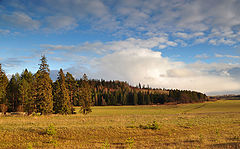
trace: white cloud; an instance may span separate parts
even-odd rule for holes
[[[208,37],[204,37],[202,38],[198,38],[194,41],[194,45],[195,44],[205,43],[208,39]]]
[[[140,39],[130,38],[126,40],[108,42],[104,43],[100,42],[92,43],[86,43],[76,46],[72,46],[54,45],[56,46],[46,45],[53,50],[65,50],[64,58],[67,59],[68,57],[76,61],[76,65],[68,69],[72,71],[74,75],[80,77],[78,71],[85,71],[92,78],[101,78],[109,80],[122,80],[127,81],[134,85],[140,82],[147,85],[148,84],[153,87],[168,88],[173,88],[195,90],[210,94],[215,93],[240,90],[240,84],[235,74],[237,69],[232,68],[238,68],[238,64],[214,63],[206,64],[208,63],[198,62],[189,64],[179,61],[175,61],[170,58],[161,56],[161,52],[150,50],[153,48],[165,45],[169,42],[167,37],[158,37],[160,38]],[[92,57],[85,57],[83,61],[77,61],[83,57],[76,55],[81,51],[99,51],[99,48],[104,54],[99,57],[94,56]],[[208,58],[207,54],[195,55],[199,58]],[[80,66],[83,69],[78,70]],[[62,59],[57,58],[58,61]]]
[[[134,85],[140,82],[147,85],[148,84],[153,87],[168,88],[173,88],[195,90],[210,94],[215,93],[240,90],[240,85],[239,80],[236,74],[239,66],[238,64],[216,63],[207,63],[199,62],[187,64],[180,61],[175,61],[168,57],[163,57],[159,51],[153,51],[152,48],[165,48],[165,46],[174,45],[168,43],[170,42],[167,37],[153,37],[155,38],[143,39],[139,39],[131,38],[124,40],[108,42],[104,43],[102,42],[88,43],[88,42],[76,46],[72,45],[67,46],[59,45],[45,45],[46,48],[51,51],[64,51],[64,58],[66,59],[70,58],[76,62],[74,66],[68,69],[76,76],[80,78],[82,74],[79,71],[88,73],[91,78],[101,78],[109,80],[120,80],[127,81]],[[83,51],[91,51],[101,55],[100,57],[95,55],[86,57],[83,57],[78,54]],[[194,56],[198,58],[208,58],[208,55],[204,54]],[[61,58],[56,58],[57,61],[62,60],[62,56]],[[227,57],[232,57],[237,58],[237,57],[227,55]],[[82,70],[78,70],[80,66]]]
[[[230,55],[225,55],[219,54],[215,54],[215,57],[220,58],[225,58],[223,57],[229,58],[233,58],[240,59],[240,56]]]
[[[167,47],[176,46],[177,44],[176,42],[167,40],[169,38],[164,36],[162,37],[155,37],[147,39],[141,39],[129,38],[125,40],[115,41],[108,42],[104,43],[100,42],[94,42],[92,43],[86,42],[82,44],[75,46],[77,45],[67,45],[69,46],[63,45],[53,45],[45,44],[41,45],[41,46],[50,51],[54,51],[58,50],[75,52],[84,51],[92,51],[98,54],[105,54],[110,52],[115,51],[126,49],[133,49],[144,48],[151,49],[156,47],[157,48],[162,49]]]
[[[132,0],[116,1],[118,2],[99,0],[71,0],[67,1],[61,0],[44,0],[40,3],[28,2],[24,5],[19,1],[10,0],[5,3],[15,9],[13,13],[11,13],[6,9],[1,10],[0,22],[6,26],[16,26],[31,29],[38,29],[40,28],[52,30],[70,30],[82,25],[89,27],[89,30],[108,31],[119,36],[140,38],[145,32],[149,36],[156,37],[159,32],[167,32],[174,36],[184,39],[185,41],[195,38],[195,44],[203,43],[209,40],[209,44],[217,45],[222,44],[232,45],[240,41],[239,27],[240,21],[239,14],[240,1],[234,0],[211,0],[191,1],[181,0],[183,1],[170,0],[164,1],[151,0],[147,1],[141,0],[136,1]]]
[[[111,54],[107,54],[107,55],[101,58],[96,58],[92,64],[92,68],[97,71],[94,76],[98,78],[126,80],[133,84],[137,84],[140,82],[144,84],[148,84],[151,86],[156,87],[171,88],[188,89],[200,91],[207,93],[218,92],[231,91],[240,90],[240,83],[235,81],[234,79],[229,76],[224,75],[220,74],[220,70],[224,73],[223,69],[218,66],[219,70],[215,69],[214,64],[210,67],[206,64],[202,64],[202,68],[197,67],[197,64],[188,65],[182,62],[173,61],[166,57],[162,57],[160,52],[155,52],[148,49],[143,48],[141,49],[137,49],[119,50]],[[212,73],[212,71],[216,71],[216,73]],[[227,66],[232,69],[232,66]]]
[[[204,36],[204,33],[202,32],[197,32],[188,34],[188,33],[181,32],[177,32],[173,34],[174,36],[182,38],[188,39],[196,37]]]
[[[0,34],[5,34],[3,35],[8,34],[11,32],[9,30],[1,29],[0,30]]]
[[[206,59],[210,57],[205,53],[202,54],[199,54],[195,56],[195,58],[204,59]]]
[[[209,43],[213,45],[216,45],[217,44],[217,40],[215,39],[211,39],[210,41],[209,39]]]
[[[22,12],[14,12],[10,14],[2,14],[0,17],[4,22],[1,23],[5,24],[15,27],[19,27],[27,29],[38,29],[40,26],[40,22],[37,20],[32,19],[30,16]]]
[[[73,29],[78,26],[77,22],[76,22],[75,18],[67,16],[50,16],[46,18],[47,26],[47,27],[50,31],[51,29],[58,30],[60,29],[67,30]]]

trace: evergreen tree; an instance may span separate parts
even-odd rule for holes
[[[19,74],[15,73],[17,74],[13,75],[12,76],[9,83],[7,87],[7,91],[8,107],[8,111],[13,112],[17,111],[18,109],[19,103],[18,98],[19,100],[18,84],[19,85],[20,78]]]
[[[6,75],[2,69],[2,67],[0,63],[0,99],[1,109],[0,109],[2,112],[6,112],[6,109],[7,105],[6,107],[7,101],[6,94],[7,94],[6,90],[8,83],[8,79]]]
[[[71,103],[73,106],[76,102],[77,104],[76,100],[75,95],[76,97],[77,83],[73,76],[68,72],[67,72],[65,80],[66,84],[66,87],[68,90]]]
[[[136,105],[138,104],[138,95],[134,89],[133,102],[133,104]]]
[[[91,88],[88,82],[88,79],[86,74],[84,74],[82,79],[82,83],[80,89],[80,103],[81,107],[80,112],[84,114],[86,114],[92,111],[91,109],[92,101],[92,95]]]
[[[34,81],[32,73],[25,69],[23,73],[21,75],[21,79],[18,87],[19,97],[19,101],[21,106],[20,110],[27,112],[29,113],[27,114],[31,114],[34,110],[35,105],[34,104],[34,90],[33,85]]]
[[[35,75],[36,81],[35,86],[36,84],[36,104],[37,112],[39,112],[42,114],[49,114],[53,112],[53,104],[52,87],[52,81],[49,75],[50,71],[48,67],[47,60],[45,56],[41,56],[43,57],[39,60],[41,60],[41,64],[39,64],[40,66],[38,71]]]
[[[58,74],[58,77],[55,83],[54,84],[54,88],[53,92],[54,98],[53,96],[54,102],[54,109],[55,113],[66,114],[71,114],[71,105],[69,96],[68,91],[66,87],[65,80],[65,76],[62,69],[61,68]]]

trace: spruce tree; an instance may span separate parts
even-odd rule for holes
[[[77,83],[73,76],[68,72],[67,71],[65,80],[66,84],[66,88],[68,89],[69,93],[70,100],[72,105],[74,105],[78,102],[76,102],[75,94],[76,96],[77,87]]]
[[[12,76],[9,83],[7,87],[7,91],[8,107],[8,111],[13,112],[17,111],[18,109],[19,103],[18,99],[19,101],[19,94],[18,89],[20,78],[19,74],[17,72],[14,76],[13,74]]]
[[[0,99],[1,109],[0,109],[2,112],[6,112],[6,109],[7,105],[6,107],[7,101],[6,94],[6,90],[8,83],[8,79],[6,75],[2,69],[1,63],[0,65]]]
[[[91,112],[92,110],[91,111],[92,99],[92,95],[91,88],[88,82],[88,79],[86,74],[84,74],[82,78],[82,83],[80,89],[80,105],[81,107],[80,112],[84,114],[87,114]]]
[[[41,64],[39,64],[40,66],[38,71],[35,75],[36,80],[35,84],[36,94],[36,104],[37,112],[39,112],[42,114],[49,114],[53,112],[53,104],[52,87],[52,81],[49,74],[50,74],[49,65],[47,64],[47,60],[45,56],[41,56],[43,57],[39,60],[41,60]]]
[[[133,105],[137,105],[138,103],[138,95],[134,89],[133,101]]]
[[[18,89],[19,95],[19,101],[21,105],[23,111],[28,112],[28,114],[31,114],[34,110],[35,107],[34,102],[34,90],[33,86],[34,82],[33,76],[31,72],[28,72],[28,71],[26,68],[22,74],[21,73],[21,78]]]
[[[58,74],[58,77],[55,83],[54,84],[54,88],[53,92],[54,98],[54,109],[55,113],[66,114],[71,114],[71,106],[70,99],[67,88],[66,87],[65,81],[65,77],[62,69],[61,68]]]

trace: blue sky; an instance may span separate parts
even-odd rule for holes
[[[71,73],[77,78],[81,77],[83,73],[87,73],[90,78],[122,80],[134,85],[140,83],[161,88],[173,88],[197,90],[209,94],[207,95],[240,93],[240,47],[239,43],[240,39],[240,1],[235,0],[134,0],[32,0],[0,0],[0,60],[6,73],[10,75],[17,72],[21,73],[26,68],[35,73],[37,70],[40,57],[43,53],[47,56],[51,71],[52,77],[56,76],[57,71],[61,68]]]

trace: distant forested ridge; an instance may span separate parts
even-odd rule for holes
[[[147,105],[154,104],[177,103],[175,104],[184,103],[189,103],[202,102],[208,100],[208,97],[204,94],[199,92],[184,90],[176,90],[178,89],[172,90],[166,89],[150,88],[149,86],[141,85],[139,82],[139,85],[135,87],[131,86],[126,82],[116,81],[94,80],[89,80],[89,83],[92,89],[92,98],[95,106],[96,105]],[[81,84],[81,80],[77,80],[77,84]],[[77,101],[76,103],[75,101],[74,105],[78,105]]]
[[[199,92],[183,90],[175,90],[151,88],[151,87],[139,84],[140,85],[134,87],[129,85],[127,82],[117,81],[94,80],[96,79],[88,80],[86,73],[81,79],[76,79],[67,71],[66,76],[61,68],[59,71],[57,80],[53,82],[50,77],[50,72],[46,57],[42,56],[40,65],[39,63],[39,69],[34,75],[26,69],[20,74],[17,73],[13,75],[9,81],[0,64],[0,110],[3,112],[26,112],[30,114],[34,112],[45,114],[57,113],[62,114],[70,114],[74,112],[73,106],[81,106],[80,111],[84,114],[91,112],[91,106],[116,105],[143,105],[173,103],[173,104],[202,102],[208,100],[208,97],[204,94]]]

